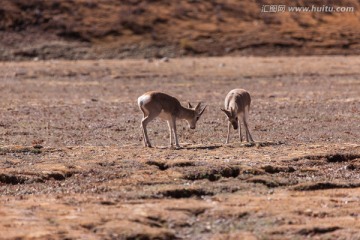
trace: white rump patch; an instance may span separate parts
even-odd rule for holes
[[[141,106],[142,106],[148,103],[149,101],[150,103],[151,97],[150,95],[143,95],[139,97],[138,100],[138,105]]]

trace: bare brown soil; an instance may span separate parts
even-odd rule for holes
[[[201,1],[193,0],[178,0],[174,1],[162,0],[100,0],[2,0],[0,6],[0,60],[59,59],[142,58],[156,58],[200,55],[205,56],[244,55],[259,55],[263,56],[276,55],[322,55],[326,54],[355,55],[360,54],[360,5],[359,0],[222,0]],[[338,7],[353,7],[354,11],[349,13],[333,12],[290,12],[268,13],[260,12],[263,5],[283,5],[290,7],[298,6],[303,7],[321,6]]]
[[[185,58],[166,61],[127,60],[0,62],[0,144],[0,239],[305,239],[359,239],[360,185],[360,80],[360,57],[275,57],[267,58],[253,57],[227,58]],[[167,148],[169,135],[166,124],[159,119],[149,124],[149,135],[155,148],[143,148],[139,126],[142,115],[136,104],[137,97],[148,90],[161,90],[178,97],[182,103],[203,101],[208,107],[195,130],[189,130],[184,121],[178,121],[178,132],[182,149],[176,150]],[[256,144],[239,143],[236,132],[232,131],[231,144],[225,145],[226,127],[225,115],[219,110],[228,91],[238,87],[248,89],[252,96],[250,127]]]

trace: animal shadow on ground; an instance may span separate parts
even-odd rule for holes
[[[242,142],[227,144],[218,143],[206,145],[193,145],[189,143],[183,143],[181,147],[180,148],[165,146],[157,146],[154,148],[161,149],[185,150],[195,150],[193,149],[202,150],[212,150],[224,147],[234,148],[241,147],[260,147],[275,146],[285,144],[284,142],[277,142],[266,141],[262,142]]]

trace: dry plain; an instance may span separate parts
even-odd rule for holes
[[[325,56],[321,57],[263,57],[183,58],[166,61],[156,60],[39,61],[0,63],[0,204],[0,239],[305,239],[360,239],[360,57]],[[169,135],[166,123],[158,120],[149,124],[149,136],[155,148],[143,148],[140,127],[141,115],[136,103],[137,97],[148,90],[160,90],[174,95],[184,104],[202,101],[209,106],[195,129],[190,131],[184,121],[178,121],[178,133],[182,150],[167,149]],[[234,88],[245,88],[252,94],[252,104],[249,122],[255,144],[240,144],[233,129],[230,144],[224,145],[227,124],[223,113],[219,110],[228,91]]]

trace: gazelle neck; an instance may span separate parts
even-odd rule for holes
[[[181,106],[178,116],[179,119],[183,119],[190,120],[194,118],[195,110],[189,109]]]

